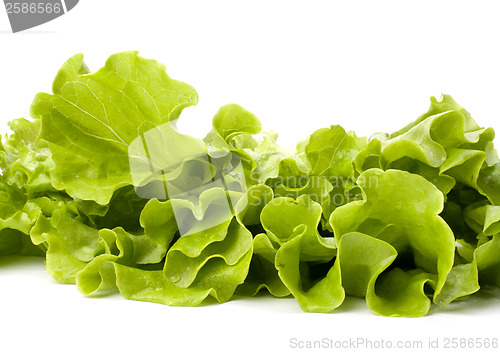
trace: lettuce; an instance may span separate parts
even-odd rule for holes
[[[141,58],[134,52],[123,52],[110,57],[103,68],[91,74],[83,63],[83,55],[75,55],[64,64],[57,74],[52,87],[53,95],[41,93],[36,96],[31,107],[31,114],[33,118],[42,120],[39,138],[48,144],[54,164],[50,174],[52,183],[56,189],[65,191],[74,198],[93,200],[100,204],[107,204],[116,189],[132,184],[128,160],[128,150],[130,143],[142,133],[165,122],[177,119],[183,108],[197,103],[197,95],[192,87],[184,83],[173,80],[166,75],[164,66],[155,61]]]
[[[500,165],[492,128],[483,128],[448,95],[432,99],[429,110],[397,132],[361,137],[336,125],[319,129],[298,144],[294,153],[279,147],[276,132],[261,133],[261,123],[255,114],[234,103],[223,106],[213,115],[212,128],[203,140],[179,133],[174,124],[184,108],[197,104],[197,92],[189,85],[169,78],[162,63],[140,57],[137,52],[123,52],[110,56],[104,67],[91,74],[80,54],[71,57],[56,74],[51,94],[38,93],[31,107],[31,119],[15,119],[9,124],[12,131],[0,144],[0,254],[45,255],[47,272],[58,282],[75,284],[82,294],[89,295],[117,291],[129,299],[181,306],[197,306],[210,296],[222,303],[235,297],[269,293],[276,297],[293,296],[304,312],[329,312],[342,305],[346,295],[363,297],[371,310],[378,315],[413,317],[427,315],[432,304],[444,306],[465,298],[486,287],[500,287]]]

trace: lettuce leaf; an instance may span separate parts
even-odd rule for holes
[[[179,306],[197,306],[210,296],[221,303],[239,296],[272,295],[276,297],[293,296],[302,310],[309,312],[330,312],[343,304],[346,295],[362,297],[375,315],[417,317],[427,315],[432,305],[446,306],[470,296],[485,287],[500,287],[500,163],[493,141],[495,136],[492,128],[483,128],[447,94],[439,100],[433,97],[428,111],[398,131],[361,138],[337,125],[319,129],[297,144],[295,152],[280,148],[275,131],[261,133],[261,123],[255,114],[236,104],[223,105],[212,118],[212,128],[202,140],[179,132],[174,124],[184,108],[198,103],[197,92],[187,84],[171,79],[161,63],[140,57],[134,50],[111,55],[104,67],[91,74],[79,53],[65,62],[55,77],[51,94],[38,93],[31,107],[32,120],[16,119],[9,124],[12,131],[0,144],[0,254],[45,255],[47,272],[58,282],[76,284],[81,294],[96,295],[116,290],[129,299]]]
[[[285,197],[275,198],[263,208],[261,215],[262,224],[270,240],[280,246],[276,253],[275,264],[280,278],[295,298],[303,310],[313,312],[328,312],[339,306],[344,301],[344,290],[341,283],[340,267],[338,262],[331,263],[336,255],[336,244],[334,238],[325,238],[320,236],[317,229],[322,212],[321,206],[306,195],[302,195],[296,199]]]
[[[385,305],[392,304],[391,300],[396,300],[400,306],[394,314],[425,314],[430,306],[423,291],[423,285],[429,281],[434,288],[434,298],[439,294],[453,265],[455,249],[455,239],[452,231],[444,220],[438,215],[443,209],[443,194],[423,177],[398,170],[383,171],[379,169],[371,169],[361,174],[357,181],[363,192],[363,200],[350,203],[336,209],[330,219],[336,237],[341,240],[343,235],[356,231],[363,233],[387,242],[397,250],[401,263],[403,270],[396,267],[380,277],[382,291],[392,299],[388,300],[377,300],[377,304],[385,314],[397,305],[386,309]],[[375,292],[369,297],[380,297]],[[399,298],[399,294],[404,294],[406,298]],[[415,297],[410,302],[408,295]]]
[[[95,201],[100,204],[107,204],[116,189],[132,184],[128,161],[128,148],[130,143],[141,134],[154,127],[178,118],[183,108],[197,103],[197,94],[190,85],[171,79],[165,72],[165,67],[156,61],[141,58],[134,52],[123,52],[110,57],[103,68],[94,73],[89,73],[83,63],[83,55],[76,55],[69,59],[60,69],[53,83],[53,95],[39,93],[35,98],[31,107],[31,117],[43,121],[39,138],[47,142],[55,165],[50,174],[52,183],[58,190],[65,190],[71,197]]]

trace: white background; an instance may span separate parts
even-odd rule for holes
[[[0,4],[0,115],[2,132],[10,119],[28,116],[29,106],[36,92],[50,90],[53,77],[62,63],[75,53],[84,52],[87,65],[93,70],[101,67],[108,56],[121,50],[139,50],[141,55],[165,63],[170,76],[193,85],[201,98],[199,104],[184,111],[179,124],[188,132],[200,134],[209,130],[212,116],[221,105],[232,102],[242,105],[260,118],[264,129],[279,131],[281,144],[289,148],[318,128],[338,124],[361,135],[397,130],[427,110],[430,95],[450,94],[472,114],[479,124],[500,130],[498,102],[500,95],[499,7],[495,1],[209,1],[115,1],[83,0],[65,16],[28,31],[12,34],[4,9]],[[433,309],[428,317],[413,319],[377,317],[369,311],[362,300],[348,299],[341,308],[330,314],[309,314],[301,312],[295,300],[264,297],[237,300],[220,305],[210,304],[195,308],[178,308],[125,300],[118,296],[92,298],[82,297],[75,287],[57,284],[44,270],[43,259],[35,258],[0,259],[0,342],[3,350],[26,350],[45,347],[51,351],[116,349],[123,350],[188,351],[200,349],[210,351],[291,351],[290,339],[308,340],[326,338],[341,340],[361,338],[392,340],[422,340],[440,338],[440,348],[446,338],[500,338],[500,292],[485,292],[444,309]]]

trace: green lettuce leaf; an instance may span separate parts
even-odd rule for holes
[[[354,176],[354,170],[352,164],[359,150],[359,146],[356,137],[349,134],[341,127],[337,125],[329,128],[320,129],[314,132],[309,138],[308,142],[305,146],[305,154],[311,166],[311,174],[314,175],[330,177],[343,177],[348,178]]]
[[[261,124],[259,119],[255,115],[236,104],[227,104],[220,108],[213,118],[213,128],[224,140],[229,141],[236,136],[243,133],[254,134],[261,132]]]
[[[55,188],[64,190],[73,197],[95,201],[100,204],[108,203],[114,191],[131,183],[128,153],[129,144],[142,133],[163,123],[177,119],[183,108],[197,103],[197,94],[191,86],[169,78],[165,72],[165,66],[155,61],[139,57],[136,52],[123,52],[110,57],[103,68],[94,73],[88,73],[83,63],[83,55],[75,55],[62,66],[53,83],[53,96],[42,92],[36,96],[31,107],[31,116],[42,121],[42,130],[39,138],[47,142],[55,165],[50,174],[52,183]]]
[[[280,148],[275,131],[261,133],[261,123],[257,116],[236,104],[223,105],[212,118],[212,128],[203,140],[178,132],[175,123],[184,108],[196,104],[199,97],[191,86],[169,78],[163,65],[130,51],[112,55],[103,67],[92,74],[78,54],[63,64],[53,83],[52,94],[38,93],[30,109],[33,120],[17,119],[9,123],[12,133],[0,143],[0,255],[21,254],[45,255],[47,272],[58,282],[75,284],[82,294],[91,295],[117,289],[125,298],[178,306],[198,306],[210,296],[222,304],[236,296],[252,296],[266,292],[276,297],[293,296],[302,310],[310,312],[330,312],[342,304],[346,295],[363,297],[375,315],[417,317],[428,313],[432,303],[443,307],[465,298],[488,286],[500,287],[500,160],[493,144],[494,129],[480,127],[466,110],[445,94],[440,100],[433,97],[428,111],[395,133],[378,133],[367,139],[336,125],[319,129],[297,144],[295,152]]]
[[[253,254],[249,269],[248,275],[245,279],[244,283],[237,287],[235,294],[245,296],[255,296],[260,290],[266,289],[271,294],[276,297],[281,297],[288,296],[290,292],[281,279],[276,268],[276,261],[277,245],[272,243],[266,235],[262,233],[255,236],[253,240]]]
[[[104,253],[96,256],[81,270],[77,273],[75,282],[80,292],[87,295],[100,291],[108,290],[116,287],[116,276],[115,269],[112,263],[117,263],[125,265],[129,267],[136,267],[140,265],[160,263],[165,256],[166,252],[164,249],[151,243],[145,235],[133,235],[128,233],[121,228],[111,229],[103,229],[99,231],[99,244],[104,249]]]
[[[477,265],[479,273],[479,281],[481,285],[493,285],[500,288],[500,234],[495,234],[490,241],[483,244],[476,249],[474,253],[474,257],[477,261]]]
[[[50,275],[60,283],[75,283],[77,273],[86,267],[87,263],[91,261],[97,255],[101,253],[103,249],[99,241],[99,237],[98,230],[88,226],[71,217],[61,209],[56,209],[52,215],[49,226],[45,229],[48,246],[46,257],[46,268]]]
[[[400,314],[418,315],[427,312],[430,304],[423,293],[423,285],[429,281],[434,288],[434,298],[439,294],[453,265],[455,249],[455,239],[452,231],[443,219],[438,215],[443,209],[443,195],[436,187],[420,176],[397,170],[383,171],[379,169],[371,169],[366,171],[357,179],[363,191],[363,200],[353,202],[335,209],[330,219],[336,238],[341,240],[343,235],[355,231],[363,233],[382,240],[392,245],[397,251],[402,267],[409,270],[391,271],[381,277],[384,294],[396,299],[388,290],[398,281],[398,290],[414,297],[416,306],[406,312],[402,307],[410,303],[406,298],[401,302],[402,308],[389,315]],[[390,305],[390,299],[380,301],[377,305],[385,304]],[[409,288],[402,290],[405,282]]]
[[[263,208],[261,215],[262,224],[270,240],[280,246],[276,254],[275,263],[279,276],[304,311],[315,312],[328,312],[339,306],[344,301],[344,290],[341,283],[341,276],[339,262],[334,260],[336,253],[336,244],[334,238],[324,238],[320,236],[317,229],[322,212],[321,206],[306,195],[302,195],[296,199],[285,197],[275,198]]]
[[[41,120],[31,121],[23,119],[15,119],[8,124],[14,133],[8,137],[6,141],[3,145],[3,149],[0,153],[0,162],[5,180],[8,184],[13,185],[20,189],[25,189],[27,196],[35,196],[40,193],[54,191],[51,182],[49,172],[53,166],[53,162],[49,150],[45,147],[36,144],[41,128]]]

